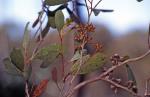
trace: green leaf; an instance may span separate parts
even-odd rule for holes
[[[74,55],[70,61],[73,62],[78,60],[82,57],[81,56],[79,49],[78,51],[76,51]],[[85,49],[82,50],[83,56],[87,55],[87,50]]]
[[[28,30],[29,23],[28,21],[25,27],[23,39],[23,45],[22,43],[23,47],[23,48],[27,48],[28,45],[30,40],[30,34]]]
[[[76,51],[74,55],[71,60],[71,62],[78,60],[81,58],[81,55],[79,51]]]
[[[83,56],[82,61],[83,64],[82,65],[80,70],[78,74],[85,74],[90,73],[100,68],[104,65],[105,61],[105,56],[101,53],[97,53],[92,56],[90,58],[89,55]],[[74,63],[71,69],[72,73],[75,74],[76,73],[78,69],[80,64],[80,60],[79,59],[76,63],[75,61],[75,65]]]
[[[21,75],[22,74],[20,70],[16,68],[17,67],[13,64],[12,63],[10,59],[9,58],[5,58],[4,60],[3,58],[3,62],[5,66],[6,72],[13,75]]]
[[[134,85],[138,85],[136,83],[136,80],[134,74],[132,70],[128,64],[126,64],[126,67],[128,75],[128,80],[133,81]]]
[[[61,4],[63,4],[69,1],[70,0],[45,0],[45,2],[44,2],[46,5],[53,6]]]
[[[46,47],[43,47],[36,56],[35,59],[39,59],[43,61],[42,66],[41,64],[41,68],[45,68],[49,66],[57,57],[60,53],[61,51],[61,45],[57,44],[53,44]]]
[[[27,64],[24,69],[24,70],[23,74],[25,79],[28,80],[29,80],[32,72],[32,67],[30,63],[29,65]]]
[[[58,10],[55,14],[55,22],[57,30],[59,31],[63,28],[64,24],[64,15],[62,11],[60,10]]]
[[[55,21],[55,17],[48,17],[48,22],[52,28],[56,28]]]
[[[24,59],[21,49],[17,48],[13,48],[13,49],[10,54],[11,62],[21,71],[25,70],[24,69]]]

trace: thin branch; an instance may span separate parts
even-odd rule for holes
[[[109,79],[102,78],[101,80],[102,80],[111,84],[118,88],[122,89],[128,92],[132,95],[138,97],[142,97],[138,95],[131,90],[126,87],[115,82]]]
[[[110,68],[105,72],[96,77],[85,81],[80,83],[81,84],[76,85],[73,89],[68,95],[67,97],[71,97],[75,91],[82,87],[86,85],[97,81],[102,80],[102,78],[103,78],[107,75],[112,71],[121,66],[122,66],[127,63],[137,61],[142,59],[148,55],[150,54],[150,50],[149,49],[146,53],[140,56],[135,58],[129,59],[117,65],[113,66]]]
[[[27,81],[25,84],[25,89],[26,97],[30,97],[28,85]]]
[[[150,79],[149,77],[146,81],[145,91],[144,96],[147,97],[145,96],[150,96],[149,89],[148,88]]]
[[[90,19],[90,13],[88,8],[88,4],[86,0],[84,0],[85,2],[88,14],[88,22],[86,23],[89,23]]]

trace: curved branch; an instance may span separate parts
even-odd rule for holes
[[[71,97],[74,93],[76,91],[82,87],[86,85],[100,80],[104,80],[104,77],[110,73],[112,71],[116,69],[121,66],[122,66],[127,63],[137,61],[142,59],[148,55],[150,54],[150,50],[147,51],[147,52],[142,55],[138,57],[129,59],[117,65],[113,66],[107,70],[107,71],[92,79],[87,80],[83,82],[82,82],[74,87],[71,92],[67,95],[67,97]],[[121,88],[123,87],[117,84],[118,87],[123,89],[126,90],[126,88]],[[129,92],[133,95],[136,96],[138,95],[136,94],[131,93],[131,91],[127,91]],[[107,80],[107,82],[112,83],[110,80]]]

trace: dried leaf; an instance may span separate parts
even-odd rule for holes
[[[17,48],[13,48],[13,49],[10,54],[11,62],[21,71],[25,70],[24,69],[24,59],[21,49]]]
[[[52,76],[52,80],[57,83],[57,70],[55,66],[52,70],[51,74]]]
[[[42,80],[39,84],[35,89],[33,93],[32,97],[38,97],[43,93],[47,86],[49,80],[45,79],[47,80]]]
[[[38,34],[37,41],[41,41],[40,40],[45,38],[45,37],[48,33],[50,29],[50,25],[48,21],[45,27],[39,35]]]
[[[105,61],[105,57],[104,54],[100,53],[97,53],[92,56],[90,58],[89,55],[83,56],[82,61],[83,65],[82,65],[80,70],[78,74],[85,74],[90,73],[98,69],[99,68],[101,68],[104,64],[106,60]],[[75,61],[75,65],[74,63],[71,69],[72,72],[77,72],[78,69],[80,65],[80,61],[79,59],[76,63]]]
[[[46,5],[53,6],[61,4],[63,4],[69,1],[70,0],[45,0],[45,2],[44,2]]]
[[[95,16],[98,16],[100,12],[113,12],[113,10],[105,9],[93,9],[93,12]]]
[[[28,21],[25,27],[23,39],[23,43],[22,44],[24,49],[26,49],[29,43],[30,39],[30,34],[28,30],[29,23]]]
[[[4,60],[3,58],[3,62],[5,66],[6,72],[13,75],[22,75],[20,70],[16,68],[17,67],[13,64],[12,63],[9,58],[5,58]]]
[[[33,22],[32,27],[33,28],[38,24],[41,19],[43,15],[44,11],[40,11],[38,14],[38,15],[37,19]]]
[[[63,28],[64,24],[64,15],[62,11],[63,10],[58,10],[55,14],[55,24],[58,31],[59,31]]]
[[[38,18],[33,22],[32,27],[33,29],[39,22],[39,18]]]

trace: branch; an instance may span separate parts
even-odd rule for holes
[[[116,69],[121,66],[125,65],[127,63],[137,61],[142,59],[148,55],[150,54],[150,50],[147,51],[147,52],[142,55],[138,57],[129,59],[117,65],[113,66],[107,70],[107,71],[92,79],[87,80],[83,82],[82,82],[74,87],[72,91],[67,95],[67,97],[71,97],[75,91],[76,91],[82,87],[86,85],[100,80],[104,80],[104,77],[110,73],[112,71]],[[122,88],[122,86],[118,86],[118,87],[123,89],[126,90],[126,88]],[[107,82],[112,83],[110,80],[107,80]]]

